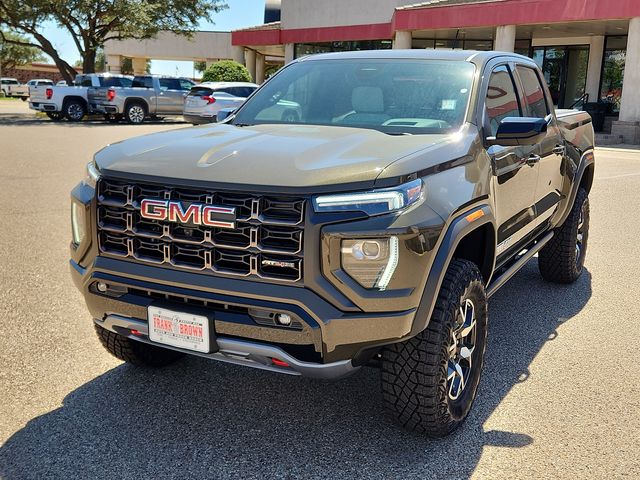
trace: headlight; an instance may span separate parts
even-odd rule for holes
[[[378,215],[402,209],[414,204],[423,198],[423,183],[421,179],[418,179],[393,188],[375,190],[367,192],[326,195],[317,196],[313,199],[314,211],[319,212],[356,211],[362,211],[371,216]]]
[[[91,162],[87,164],[86,171],[86,177],[84,181],[86,184],[94,188],[96,187],[96,183],[100,176],[100,173],[95,163],[95,161],[91,161]]]
[[[395,235],[387,238],[365,239],[346,239],[342,241],[341,252],[342,267],[345,272],[365,288],[383,290],[387,287],[398,264],[398,239]]]
[[[75,201],[72,201],[71,206],[71,214],[72,236],[73,243],[76,245],[80,245],[85,237],[85,228],[84,207],[79,204]]]

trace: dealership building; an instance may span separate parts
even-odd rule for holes
[[[267,0],[265,18],[269,23],[232,32],[201,32],[191,41],[162,38],[146,42],[117,42],[104,47],[114,66],[118,55],[134,57],[134,65],[143,65],[144,58],[186,59],[191,52],[190,58],[210,62],[223,57],[243,61],[257,82],[262,82],[271,65],[286,63],[296,58],[313,53],[373,49],[446,49],[497,50],[519,53],[533,58],[543,71],[558,108],[577,108],[588,102],[605,102],[606,116],[602,141],[640,144],[640,0],[434,0],[418,3],[398,0]]]

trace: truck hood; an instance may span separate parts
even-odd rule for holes
[[[373,184],[387,166],[402,159],[415,158],[417,154],[448,144],[453,135],[408,135],[392,136],[370,129],[300,125],[262,125],[243,127],[219,124],[181,129],[133,138],[109,146],[99,152],[95,157],[98,168],[105,173],[118,177],[158,179],[167,178],[182,184],[204,183],[253,185],[257,187],[309,188],[354,183]]]

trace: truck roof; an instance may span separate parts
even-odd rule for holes
[[[512,57],[531,62],[530,58],[510,52],[490,51],[458,50],[396,49],[388,50],[369,50],[342,52],[323,53],[306,56],[299,59],[296,61],[309,61],[339,59],[416,59],[458,61],[471,61],[478,64],[485,63],[495,57],[506,56]]]

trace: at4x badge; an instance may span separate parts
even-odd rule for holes
[[[140,213],[142,217],[147,219],[213,227],[235,229],[236,212],[235,208],[193,203],[185,208],[181,202],[175,201],[163,200],[143,199],[141,202],[141,209]]]

